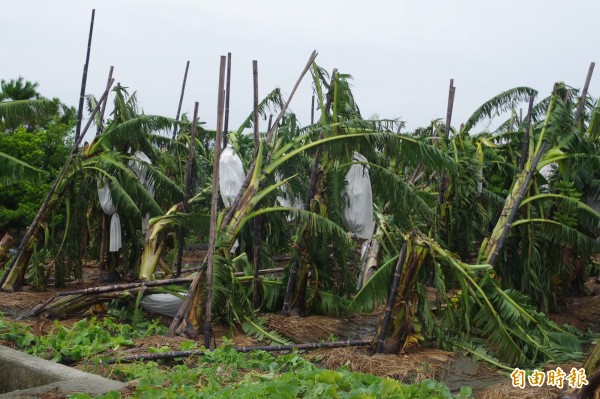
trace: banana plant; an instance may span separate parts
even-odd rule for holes
[[[153,215],[162,213],[161,207],[144,186],[128,165],[134,159],[130,154],[136,150],[144,150],[153,156],[152,143],[167,140],[153,132],[172,127],[174,122],[171,118],[136,114],[135,101],[130,98],[124,88],[117,86],[115,90],[115,109],[103,132],[79,152],[75,152],[46,207],[29,239],[23,245],[24,249],[14,261],[13,266],[4,283],[2,289],[11,291],[20,289],[36,245],[36,241],[53,213],[59,205],[66,204],[67,214],[74,217],[66,217],[67,224],[62,228],[63,236],[54,258],[55,266],[60,266],[59,258],[69,249],[79,250],[71,240],[66,240],[67,235],[76,236],[82,234],[77,229],[87,223],[85,219],[90,216],[86,210],[87,204],[97,202],[96,180],[104,178],[108,181],[114,202],[124,215],[125,229],[130,238],[134,238],[143,214],[147,212]],[[154,181],[159,197],[182,192],[179,188],[155,166],[146,163],[148,177]],[[129,249],[130,255],[134,253],[136,259],[140,254],[133,244]],[[71,260],[80,258],[75,256],[70,256]]]

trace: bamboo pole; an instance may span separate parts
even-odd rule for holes
[[[313,350],[327,348],[353,347],[368,346],[371,342],[368,340],[360,340],[354,341],[349,340],[345,341],[308,343],[281,345],[261,346],[249,346],[231,347],[233,351],[244,353],[261,350],[259,351],[275,352],[296,350]],[[151,353],[134,355],[118,358],[109,359],[102,362],[104,364],[111,364],[144,360],[144,361],[165,360],[194,356],[202,356],[213,351],[210,349],[200,350],[176,351],[160,353]]]
[[[260,261],[261,220],[261,216],[256,216],[253,221],[253,231],[254,229],[252,254],[253,268],[253,308],[257,310],[260,306],[260,297],[259,293],[260,281],[259,277]],[[257,61],[253,60],[252,64],[253,68],[253,105],[254,117],[253,119],[255,158],[258,154],[260,143],[258,97],[259,97],[258,88],[258,70]]]
[[[449,90],[447,110],[444,138],[446,142],[448,140],[451,128],[451,122],[453,109],[454,97],[455,93],[454,80],[450,78],[450,85]],[[440,204],[444,202],[445,189],[446,179],[445,172],[445,168],[442,167],[440,174],[440,179],[438,197],[438,203]]]
[[[188,165],[182,205],[182,209],[183,213],[187,213],[188,209],[188,201],[189,201],[193,175],[193,168],[195,148],[196,131],[198,116],[199,103],[195,101],[195,106],[194,111],[188,157]],[[180,226],[178,233],[178,248],[176,262],[176,270],[175,277],[179,277],[181,274],[182,260],[184,248],[184,236],[185,230],[183,226]]]
[[[519,163],[519,172],[522,172],[525,166],[529,153],[530,131],[531,124],[531,120],[533,109],[534,96],[531,96],[529,100],[527,119],[525,129],[521,154],[521,157]]]
[[[187,78],[190,63],[189,59],[186,63],[186,64],[183,81],[181,90],[180,95],[177,112],[176,115],[176,121],[179,121],[182,105],[183,100],[185,91]],[[175,126],[173,132],[172,136],[172,140],[176,140],[175,139],[177,135],[177,126]]]
[[[106,106],[108,101],[108,96],[107,96],[102,104],[100,111],[99,124],[97,128],[96,136],[102,133],[103,129],[104,118]],[[107,87],[113,76],[114,66],[110,66],[109,73],[107,81]]]
[[[231,54],[232,53],[228,52],[227,57],[227,73],[226,77],[225,100],[225,104],[224,125],[223,144],[223,148],[227,147],[228,141],[229,115],[230,92],[231,74]]]
[[[108,226],[110,222],[109,216],[101,212],[102,216],[101,236],[100,247],[100,252],[99,261],[101,270],[107,270],[108,248],[109,250],[108,241]],[[102,133],[103,129],[104,117],[106,107],[108,100],[108,96],[107,96],[101,106],[100,112],[99,123],[97,127],[96,136]],[[107,83],[108,88],[110,83],[111,82],[114,70],[114,66],[110,66],[109,73]]]
[[[313,93],[312,97],[311,106],[311,125],[314,124],[314,116],[315,100],[315,96]]]
[[[449,137],[453,109],[454,97],[455,93],[454,80],[450,78],[450,84],[448,102],[446,119],[445,132],[445,139],[447,140]]]
[[[580,99],[574,119],[575,126],[578,126],[584,108],[588,90],[591,80],[595,64],[594,62],[591,62],[588,71]]]
[[[258,152],[259,142],[260,142],[259,123],[259,114],[258,107],[259,103],[258,98],[258,70],[257,61],[253,59],[252,63],[253,73],[253,129],[254,135],[255,157]]]
[[[397,293],[402,272],[403,266],[405,262],[407,253],[407,241],[404,242],[399,258],[397,262],[390,292],[382,321],[380,330],[376,338],[376,346],[375,353],[382,353],[383,351],[385,336],[391,319],[392,311],[394,307]]]
[[[76,129],[75,136],[75,141],[78,141],[81,131],[81,126],[83,111],[85,93],[86,87],[88,68],[91,49],[91,44],[92,40],[93,30],[95,15],[95,9],[92,10],[88,40],[86,56],[86,60],[83,68],[82,81],[81,85],[79,105],[78,109]]]
[[[74,143],[70,154],[47,194],[43,202],[34,219],[28,228],[11,263],[7,267],[4,275],[0,281],[0,290],[5,289],[4,285],[13,267],[23,252],[29,240],[32,238],[34,231],[36,231],[41,220],[45,214],[51,199],[68,168],[77,152],[82,140],[94,119],[96,113],[98,112],[100,105],[105,99],[115,79],[112,79],[107,87],[100,100],[94,109],[82,133]],[[23,277],[25,270],[23,270],[22,275]],[[19,285],[22,283],[19,280]]]
[[[206,295],[206,304],[204,322],[204,343],[205,347],[210,348],[212,312],[212,293],[214,258],[216,235],[218,187],[219,173],[219,165],[221,149],[221,143],[223,127],[224,89],[223,88],[224,84],[225,66],[226,58],[222,55],[221,60],[219,79],[217,122],[217,128],[215,144],[212,194],[210,220],[209,245],[208,249]]]

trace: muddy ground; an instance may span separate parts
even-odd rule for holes
[[[309,352],[305,355],[325,367],[332,368],[347,365],[350,369],[398,379],[404,382],[411,383],[430,378],[442,381],[455,392],[462,386],[471,386],[477,398],[486,399],[513,398],[555,398],[559,391],[553,388],[527,388],[523,390],[511,387],[510,378],[487,364],[437,349],[423,348],[404,354],[370,356],[365,348],[342,348],[338,349],[325,349]],[[374,335],[381,312],[365,315],[353,315],[347,318],[333,318],[318,316],[284,318],[278,315],[268,315],[268,327],[285,335],[295,342],[316,342],[330,339],[334,336],[341,340],[369,339]],[[560,324],[569,324],[582,330],[600,333],[600,287],[591,279],[585,284],[590,295],[569,298],[565,310],[548,316]],[[57,291],[35,292],[26,289],[22,292],[14,293],[0,292],[0,310],[8,319],[13,319],[54,295]],[[136,346],[121,349],[119,354],[126,355],[144,353],[151,346],[169,346],[178,351],[180,342],[189,338],[155,336],[136,341]],[[68,289],[98,285],[101,278],[96,267],[90,265],[85,268],[84,281],[69,283]],[[52,329],[53,321],[42,318],[23,321],[30,325],[34,334],[46,334]],[[246,336],[240,330],[233,338],[234,346],[250,346],[259,344],[255,340]],[[187,253],[183,263],[203,257],[203,250]],[[229,332],[226,328],[214,326],[217,343]],[[81,314],[63,321],[68,327],[86,315]],[[560,365],[565,370],[582,366],[579,364]],[[163,317],[163,322],[168,325],[169,319]]]

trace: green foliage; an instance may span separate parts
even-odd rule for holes
[[[165,333],[166,329],[155,322],[139,322],[135,324],[121,324],[110,318],[106,318],[100,321],[95,318],[83,319],[74,324],[70,329],[55,321],[51,332],[42,336],[34,336],[27,325],[5,321],[0,316],[0,340],[8,340],[14,342],[20,348],[25,349],[28,353],[57,362],[69,363],[78,361],[111,349],[115,350],[122,346],[133,345],[133,339]]]
[[[21,180],[9,182],[0,182],[0,189],[2,193],[0,200],[0,231],[11,229],[19,231],[27,226],[34,218],[45,195],[66,159],[71,149],[70,135],[72,124],[53,123],[34,131],[28,131],[25,127],[20,127],[10,133],[0,133],[0,151],[46,173],[39,173],[36,180]]]
[[[463,388],[458,395],[451,394],[447,387],[440,383],[432,380],[426,380],[414,385],[406,385],[394,380],[356,372],[351,372],[346,369],[328,370],[319,368],[295,353],[277,356],[261,351],[244,354],[234,351],[227,345],[206,354],[198,359],[196,364],[177,365],[167,370],[159,369],[154,362],[118,366],[118,373],[127,380],[138,379],[134,398],[176,398],[187,397],[210,398],[353,398],[453,399],[467,399],[472,397],[469,388]],[[88,399],[88,395],[74,394],[70,399]],[[115,398],[114,392],[97,398]]]

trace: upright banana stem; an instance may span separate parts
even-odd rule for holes
[[[519,176],[511,195],[516,192],[514,199],[509,201],[510,195],[508,199],[503,212],[498,222],[502,221],[500,228],[490,239],[492,243],[485,263],[494,266],[499,256],[501,250],[510,230],[511,226],[515,219],[521,203],[524,198],[525,194],[529,189],[533,175],[536,171],[537,166],[548,143],[544,142],[541,147],[535,158],[531,164],[527,174]],[[497,240],[493,239],[498,236]],[[508,212],[506,215],[504,211]],[[506,207],[510,204],[509,208]]]
[[[298,312],[303,312],[306,287],[308,280],[308,271],[305,266],[309,261],[306,250],[297,257],[295,257],[290,266],[290,271],[284,301],[282,313],[285,317],[289,316],[289,309],[290,305],[299,307]],[[304,204],[304,210],[310,210],[311,203],[317,192],[319,181],[323,176],[320,169],[322,154],[320,146],[316,152],[313,162],[308,186]],[[315,78],[317,95],[322,110],[320,121],[322,126],[326,125],[330,119],[329,115],[334,99],[334,93],[330,91],[324,99],[316,64],[313,64],[313,74]],[[335,93],[337,69],[333,68],[330,86],[334,88]],[[299,227],[298,241],[297,244],[300,244],[304,238],[304,227]],[[292,304],[292,297],[298,285],[298,293]],[[301,271],[301,279],[299,285],[297,282],[297,278],[299,270]],[[324,130],[321,130],[319,139],[324,139]],[[305,268],[300,270],[301,266]]]
[[[551,97],[545,121],[537,143],[531,159],[525,164],[526,173],[522,172],[517,178],[510,193],[506,199],[503,210],[490,237],[484,240],[480,248],[478,259],[480,263],[486,263],[494,266],[498,258],[505,240],[515,219],[520,205],[525,195],[529,188],[533,174],[537,171],[537,166],[548,144],[544,139],[556,102],[558,84],[555,84],[552,97]]]

